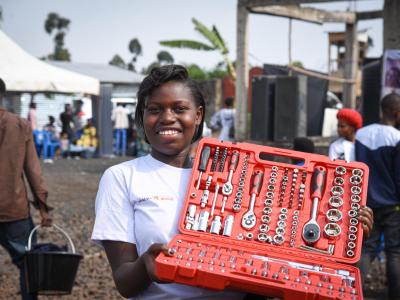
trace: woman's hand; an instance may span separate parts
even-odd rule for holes
[[[171,249],[168,248],[166,244],[165,244],[156,243],[151,245],[145,253],[143,253],[142,258],[146,268],[148,276],[149,276],[150,280],[155,282],[162,283],[157,277],[155,273],[155,260],[158,255],[162,252],[164,255],[169,256],[173,256],[175,252]]]
[[[155,274],[155,260],[158,254],[161,252],[168,256],[174,256],[175,251],[162,244],[154,244],[149,247],[148,250],[139,257],[137,251],[136,245],[130,243],[115,241],[108,241],[106,240],[101,243],[103,243],[107,256],[113,272],[113,277],[117,288],[121,295],[126,298],[134,297],[145,290],[153,281],[160,282],[160,281]]]
[[[373,213],[372,209],[366,206],[362,206],[364,207],[361,207],[360,212],[358,218],[362,225],[362,229],[364,230],[364,237],[365,239],[368,238],[373,227],[373,222],[374,216],[373,218]]]

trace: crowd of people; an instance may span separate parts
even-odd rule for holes
[[[84,119],[82,111],[73,112],[71,104],[65,104],[64,110],[59,117],[59,122],[56,122],[55,116],[48,115],[48,122],[40,130],[37,120],[36,103],[31,102],[27,117],[27,119],[31,127],[35,146],[38,157],[43,159],[44,163],[53,163],[57,153],[59,157],[65,158],[69,158],[73,157],[78,159],[82,157],[86,158],[91,157],[95,154],[98,144],[97,132],[92,118]]]
[[[114,166],[106,170],[100,181],[95,206],[95,222],[92,235],[94,241],[104,247],[116,286],[121,295],[127,298],[136,297],[143,299],[244,299],[245,293],[228,290],[221,292],[177,284],[162,284],[155,274],[155,259],[160,252],[169,257],[176,253],[166,245],[178,231],[178,224],[192,167],[194,149],[203,135],[206,108],[204,96],[198,84],[189,77],[185,67],[178,65],[166,65],[154,68],[143,80],[138,90],[138,102],[134,119],[136,127],[150,148],[150,153]],[[381,103],[383,113],[381,123],[362,127],[362,117],[353,110],[344,109],[337,113],[339,140],[332,144],[329,152],[332,159],[356,160],[364,162],[370,167],[370,180],[367,206],[360,209],[358,217],[364,231],[364,243],[361,270],[365,273],[383,234],[385,238],[389,295],[390,299],[399,299],[400,265],[400,133],[397,129],[400,125],[400,96],[391,93],[384,98]],[[42,215],[42,225],[49,226],[52,222],[48,212],[52,209],[46,204],[47,190],[43,182],[35,146],[36,106],[31,104],[27,121],[4,111],[0,104],[0,130],[9,137],[14,146],[0,143],[0,172],[16,176],[0,176],[0,190],[9,193],[0,200],[0,243],[8,251],[21,272],[21,294],[23,299],[36,299],[36,295],[28,294],[24,285],[24,271],[21,262],[23,251],[21,247],[33,225],[29,212],[26,192],[17,194],[11,186],[18,184],[25,190],[22,174],[26,174],[35,198],[34,204]],[[51,158],[58,146],[63,156],[69,157],[76,147],[95,149],[97,145],[96,129],[91,119],[77,131],[71,106],[67,104],[60,118],[62,129],[58,135],[54,117],[50,116],[43,130],[56,145],[47,149]],[[235,110],[232,97],[224,100],[224,107],[211,118],[210,128],[221,130],[221,139],[233,140]],[[112,112],[116,143],[114,149],[115,155],[125,155],[126,143],[126,109],[121,105]],[[295,144],[296,150],[314,152],[314,146],[305,139],[296,139]],[[24,232],[17,241],[10,240],[9,234],[20,222]],[[12,160],[19,166],[18,170],[7,169],[6,160]],[[0,102],[5,90],[4,82],[0,87]],[[20,149],[19,153],[7,153],[9,148]],[[8,131],[11,127],[19,132]],[[13,125],[2,127],[3,123]]]

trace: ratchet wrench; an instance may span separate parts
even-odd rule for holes
[[[242,224],[241,222],[242,227],[248,230],[252,229],[256,224],[256,217],[254,213],[254,209],[256,197],[259,193],[261,188],[263,177],[263,173],[260,171],[255,171],[254,173],[252,185],[251,190],[251,196],[249,208],[247,212],[243,215],[242,220]]]
[[[326,177],[326,168],[322,166],[318,166],[314,168],[312,180],[311,199],[312,197],[313,201],[310,220],[304,225],[302,233],[303,240],[308,244],[313,244],[320,239],[321,231],[320,227],[316,221],[318,209],[319,200],[321,200],[324,192]]]

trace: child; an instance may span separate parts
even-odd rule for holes
[[[64,158],[69,158],[69,144],[68,133],[65,132],[61,134],[60,145],[61,152],[61,156]]]

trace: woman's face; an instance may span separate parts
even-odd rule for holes
[[[343,138],[350,141],[353,141],[355,136],[355,128],[343,120],[340,120],[339,118],[337,127],[338,135]]]
[[[152,93],[152,95],[146,101],[143,118],[144,132],[152,148],[152,156],[161,161],[170,164],[180,167],[182,166],[190,149],[190,145],[197,128],[201,122],[203,114],[203,108],[197,106],[189,88],[179,82],[171,81],[162,85]]]

